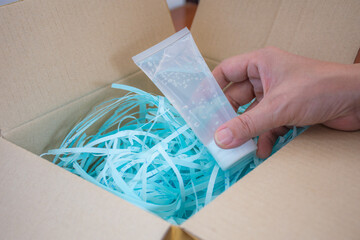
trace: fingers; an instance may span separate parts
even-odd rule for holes
[[[275,118],[273,106],[271,101],[266,102],[264,98],[264,82],[270,79],[267,66],[271,59],[271,53],[278,51],[269,47],[265,49],[237,56],[225,60],[214,69],[213,74],[222,89],[226,87],[225,94],[235,109],[249,102],[256,96],[257,101],[253,104],[252,108],[241,115],[231,120],[219,127],[215,134],[215,140],[218,145],[223,148],[233,148],[241,145],[253,137],[258,136],[265,132],[277,127],[281,126]],[[259,153],[265,155],[272,151],[267,146],[271,144],[273,139],[270,135],[265,137],[264,153]]]
[[[274,128],[279,126],[274,120],[272,114],[272,109],[266,104],[260,102],[256,107],[246,112],[239,116],[232,119],[219,127],[215,134],[215,140],[218,146],[222,148],[233,148],[241,145],[250,139]]]
[[[331,128],[346,131],[355,131],[360,129],[360,118],[356,116],[355,112],[353,115],[350,115],[325,122],[324,125]]]
[[[249,80],[249,76],[252,79],[256,78],[261,84],[260,77],[254,60],[258,54],[257,52],[252,52],[245,54],[236,56],[225,60],[221,63],[214,69],[213,74],[222,89],[224,89],[224,93],[235,110],[237,110],[239,106],[246,104],[249,102],[255,97],[254,92],[254,84]]]
[[[271,130],[260,135],[258,141],[258,145],[257,156],[262,159],[264,159],[270,156],[272,152],[273,146],[274,146],[276,141],[279,136],[283,136],[285,134],[289,131],[289,128],[285,127],[280,127]]]
[[[241,106],[246,104],[250,102],[255,96],[252,88],[252,84],[248,81],[243,81],[245,82],[234,83],[229,86],[224,92],[227,98],[231,104],[234,108],[235,111]]]
[[[246,54],[235,56],[227,59],[220,63],[212,72],[219,85],[223,89],[231,82],[241,82],[249,79],[248,71],[249,65],[251,69],[253,66],[252,62],[257,54],[257,52],[252,52]]]

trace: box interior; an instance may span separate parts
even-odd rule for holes
[[[130,57],[165,38],[174,32],[164,1],[135,3],[131,0],[111,1],[101,4],[94,0],[60,1],[27,0],[0,7],[0,16],[4,23],[0,29],[0,49],[3,56],[0,60],[0,113],[7,113],[0,116],[0,151],[2,159],[12,159],[1,168],[1,192],[7,192],[6,196],[0,200],[2,217],[3,229],[10,236],[18,237],[28,233],[38,236],[42,232],[49,237],[58,232],[69,237],[100,236],[95,229],[98,223],[110,237],[119,232],[97,220],[113,220],[126,235],[141,239],[160,239],[169,224],[53,165],[28,152],[39,154],[59,143],[76,122],[96,104],[112,96],[119,96],[119,91],[108,88],[111,82],[125,83],[155,93],[157,88],[131,63]],[[313,236],[334,238],[343,236],[358,237],[360,227],[356,220],[360,217],[358,209],[360,176],[355,170],[360,168],[358,144],[360,140],[360,133],[344,133],[317,127],[299,137],[229,190],[188,221],[182,227],[193,234],[206,239],[216,239],[236,236],[285,238],[294,233],[301,237]],[[276,46],[294,53],[323,60],[352,64],[359,46],[360,3],[355,0],[282,1],[278,0],[265,1],[233,0],[224,2],[219,12],[219,2],[203,0],[204,4],[199,4],[192,30],[196,42],[212,67],[224,58],[270,45]],[[96,220],[83,219],[88,211],[96,215]],[[136,224],[143,229],[141,233],[129,226]],[[101,210],[94,210],[94,206],[105,205]],[[138,218],[127,219],[135,212]],[[22,225],[20,232],[13,226]],[[56,224],[67,228],[55,229]],[[61,221],[72,218],[67,224]],[[19,220],[11,216],[23,216]],[[129,222],[124,222],[124,215]],[[297,228],[306,225],[304,229]]]
[[[4,133],[3,137],[21,147],[37,155],[39,155],[50,149],[59,147],[61,143],[70,130],[89,112],[97,105],[108,99],[121,97],[128,92],[125,91],[112,89],[110,85],[106,85],[106,86],[52,111],[46,114],[11,130]],[[125,78],[115,82],[116,83],[132,86],[154,94],[162,95],[158,88],[153,84],[143,72],[139,70],[133,74]],[[206,60],[207,63],[210,68],[216,67],[217,62],[210,60]]]

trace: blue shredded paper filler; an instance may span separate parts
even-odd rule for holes
[[[204,146],[196,137],[184,120],[166,98],[150,94],[139,89],[114,83],[112,87],[128,91],[125,96],[107,101],[99,105],[72,129],[66,137],[59,148],[50,150],[41,156],[49,156],[54,163],[77,175],[142,208],[155,214],[173,224],[180,224],[193,215],[262,162],[264,161],[255,157],[248,165],[235,166],[226,171],[222,171]],[[272,152],[274,153],[307,128],[294,128],[286,134],[278,138]],[[243,113],[249,104],[239,108],[239,114]]]

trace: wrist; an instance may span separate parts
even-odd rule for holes
[[[358,118],[359,122],[360,120],[360,64],[353,64],[349,65],[345,65],[346,77],[346,81],[349,82],[349,92],[351,93],[353,101],[353,105],[355,113]]]
[[[327,111],[332,112],[330,119],[336,119],[351,115],[353,119],[357,119],[360,124],[360,64],[344,64],[325,62],[320,62],[320,64],[316,65],[315,78],[317,82],[316,87],[318,93],[325,98],[327,103],[330,104],[332,109]]]
[[[336,92],[334,92],[334,98],[340,103],[339,105],[344,107],[338,116],[338,119],[346,119],[346,126],[344,126],[344,130],[356,130],[360,129],[360,64],[337,64],[332,79],[333,82],[336,82],[335,86]]]

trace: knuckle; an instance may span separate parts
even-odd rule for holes
[[[280,50],[276,47],[272,46],[268,46],[264,48],[266,51],[277,51]]]
[[[266,56],[272,56],[280,54],[281,50],[279,48],[272,46],[268,46],[262,49],[263,50],[263,54]]]

